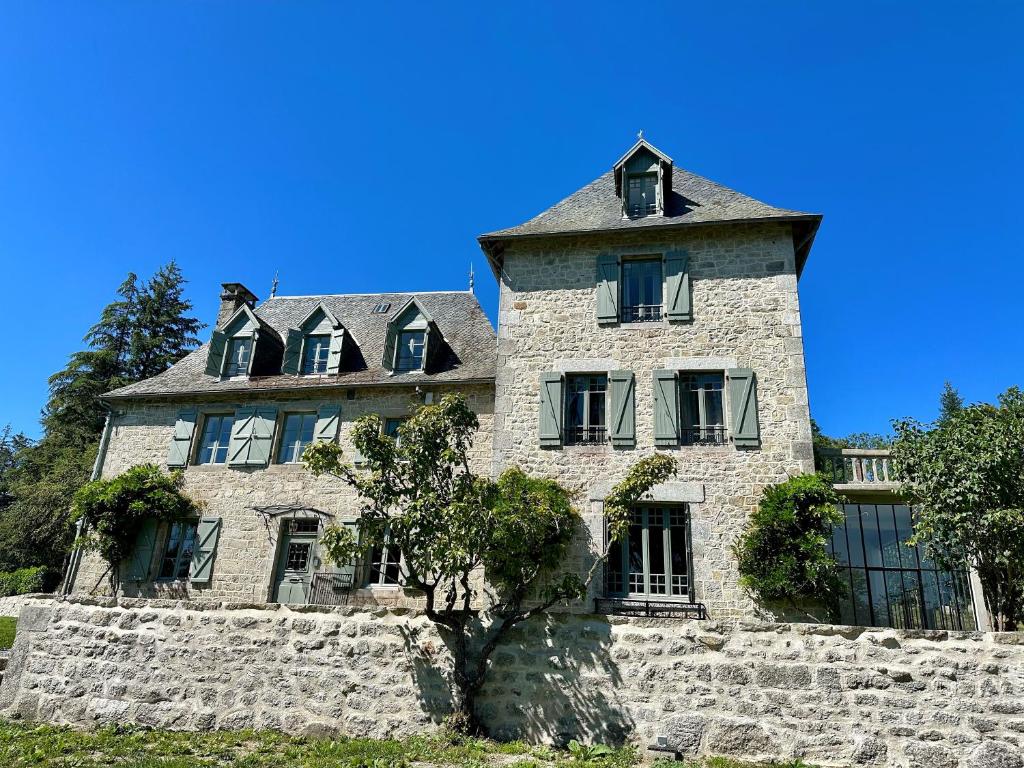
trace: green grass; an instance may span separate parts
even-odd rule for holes
[[[576,754],[543,746],[533,747],[520,742],[500,743],[478,739],[452,739],[439,736],[393,740],[306,738],[266,731],[210,732],[176,732],[127,727],[111,727],[82,731],[61,727],[0,721],[0,767],[37,766],[59,768],[99,768],[103,766],[120,766],[124,768],[193,768],[201,766],[240,768],[424,768],[425,764],[443,768],[639,768],[641,761],[637,752],[630,748],[611,749],[597,757],[576,749]],[[658,762],[659,768],[752,768],[749,764],[713,758],[703,762]],[[793,762],[784,768],[811,768]]]
[[[0,650],[4,650],[12,647],[14,641],[16,625],[16,619],[9,617],[0,617]]]

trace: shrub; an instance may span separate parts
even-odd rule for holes
[[[733,548],[738,563],[741,584],[764,602],[785,601],[795,606],[798,601],[812,601],[822,603],[834,616],[842,588],[835,560],[827,549],[833,526],[843,521],[843,514],[839,508],[842,498],[824,476],[809,474],[794,477],[781,484],[768,486],[764,489],[761,500],[746,529]]]
[[[45,583],[47,575],[47,570],[43,565],[38,567],[24,568],[9,572],[0,572],[0,597],[4,597],[41,592],[45,591]]]

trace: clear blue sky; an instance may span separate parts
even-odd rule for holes
[[[476,264],[480,299],[494,319],[497,289],[474,240],[477,234],[523,221],[604,172],[640,130],[684,167],[773,204],[826,215],[800,287],[812,412],[829,434],[886,430],[893,416],[934,417],[940,386],[948,377],[969,400],[987,400],[1024,377],[1021,311],[1024,102],[1024,6],[1019,3],[750,3],[580,4],[473,3],[464,5],[314,2],[59,2],[6,0],[0,7],[0,254],[7,346],[0,388],[0,422],[36,435],[48,375],[61,366],[129,269],[144,275],[174,257],[190,281],[188,292],[204,322],[213,320],[220,281],[241,281],[264,298],[278,269],[282,294],[464,288],[470,261]]]

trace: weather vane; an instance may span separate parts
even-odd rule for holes
[[[279,283],[278,276],[278,271],[275,270],[275,275],[273,279],[270,294],[270,298],[274,298],[276,295]]]
[[[642,129],[638,132],[637,136],[638,140],[643,140],[643,131]]]

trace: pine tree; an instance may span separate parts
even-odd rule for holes
[[[193,308],[191,303],[182,297],[185,281],[177,264],[173,261],[160,268],[147,284],[139,299],[138,316],[131,342],[131,351],[129,365],[131,375],[134,380],[146,379],[161,373],[199,344],[196,334],[204,325],[197,319],[188,315]]]
[[[960,411],[964,409],[964,402],[958,391],[953,387],[951,383],[947,380],[944,384],[943,390],[940,396],[940,411],[938,421],[940,425],[948,422],[950,418]]]

